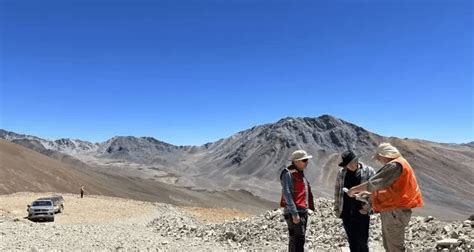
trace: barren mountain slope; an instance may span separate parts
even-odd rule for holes
[[[127,177],[102,173],[96,168],[85,166],[76,167],[25,148],[19,145],[0,140],[0,194],[6,194],[24,191],[41,192],[77,193],[82,184],[86,185],[87,193],[150,201],[155,201],[187,206],[218,207],[225,207],[239,209],[251,212],[259,212],[265,209],[276,207],[274,203],[260,199],[245,191],[239,190],[226,190],[218,192],[202,191],[196,191],[185,188],[178,188],[168,184],[150,180],[146,180],[136,177]]]
[[[199,146],[176,146],[148,137],[115,137],[103,143],[94,144],[78,140],[49,141],[36,137],[17,134],[12,132],[0,131],[0,137],[17,143],[76,167],[94,167],[95,171],[108,174],[108,177],[118,177],[141,185],[150,184],[151,190],[156,186],[164,187],[168,184],[175,188],[220,192],[244,190],[267,200],[277,202],[280,195],[279,173],[289,162],[290,154],[297,149],[306,149],[313,157],[305,174],[311,181],[315,196],[332,197],[334,184],[341,152],[350,148],[361,155],[361,160],[377,170],[382,166],[372,160],[376,146],[384,140],[393,143],[412,164],[422,189],[426,202],[425,207],[416,213],[449,219],[461,219],[468,215],[472,214],[474,193],[474,147],[468,144],[444,144],[412,139],[387,138],[370,132],[363,128],[340,119],[327,115],[314,118],[284,118],[275,123],[256,126],[215,142]],[[148,195],[154,193],[144,189]]]

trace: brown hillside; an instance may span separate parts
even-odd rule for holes
[[[93,194],[111,196],[141,200],[162,202],[185,206],[212,207],[221,207],[232,208],[250,212],[259,212],[266,209],[275,208],[274,203],[263,200],[243,191],[232,191],[218,192],[196,191],[154,181],[131,177],[118,176],[102,173],[99,169],[82,165],[78,167],[51,158],[16,144],[2,140],[0,140],[0,194],[8,194],[18,192],[46,192],[69,193],[78,193],[80,187],[83,183],[88,194]]]
[[[21,191],[44,192],[51,192],[56,191],[60,192],[77,193],[82,184],[86,185],[86,189],[89,193],[98,194],[108,194],[113,191],[106,186],[100,180],[83,170],[79,170],[72,166],[66,164],[59,161],[12,143],[0,139],[0,194],[7,194]]]

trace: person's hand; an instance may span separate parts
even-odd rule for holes
[[[300,217],[297,213],[296,215],[292,215],[292,219],[294,224],[298,224],[301,220],[300,221]]]
[[[359,197],[370,197],[371,196],[371,192],[365,191],[363,191],[359,193],[358,196]]]
[[[364,203],[365,204],[369,204],[370,200],[370,198],[366,196],[367,197],[361,196],[361,193],[358,194],[355,194],[355,199]]]
[[[347,191],[348,196],[353,198],[353,196],[354,198],[357,192],[356,189],[355,191],[353,186],[351,189],[349,189],[348,193]]]

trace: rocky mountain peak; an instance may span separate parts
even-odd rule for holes
[[[284,128],[292,130],[304,129],[305,128],[310,128],[319,132],[323,132],[343,127],[355,128],[359,128],[357,126],[337,118],[329,115],[323,115],[318,117],[288,117],[284,118],[273,124],[270,124],[271,128],[275,129],[276,128]]]
[[[315,118],[305,118],[306,123],[311,123],[318,128],[322,130],[330,130],[339,127],[348,125],[348,123],[342,120],[329,115],[322,115],[322,116]]]
[[[152,137],[144,137],[122,136],[116,136],[101,144],[98,150],[99,156],[131,161],[140,163],[141,162],[148,162],[162,156],[173,155],[181,151],[179,147],[171,144],[160,141]]]
[[[63,138],[55,140],[53,143],[52,141],[53,146],[52,149],[62,152],[67,153],[78,153],[97,150],[96,149],[98,148],[98,144],[94,144],[90,142],[80,140],[76,139]]]
[[[362,128],[350,123],[329,115],[323,115],[319,117],[286,117],[273,124],[268,124],[261,127],[253,128],[243,133],[251,136],[253,131],[260,131],[255,137],[264,137],[265,142],[273,141],[282,142],[289,148],[296,146],[296,143],[315,146],[319,149],[327,149],[332,151],[339,152],[356,145],[373,147],[374,143],[374,138],[377,138],[377,135],[373,134]]]

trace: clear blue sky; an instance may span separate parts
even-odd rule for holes
[[[287,1],[216,0],[102,1],[0,0],[1,56],[0,128],[52,139],[68,137],[94,141],[103,141],[116,135],[150,136],[174,144],[201,144],[219,139],[259,124],[274,122],[285,116],[316,116],[331,114],[382,135],[415,138],[444,142],[474,142],[473,117],[473,1],[365,0]]]

